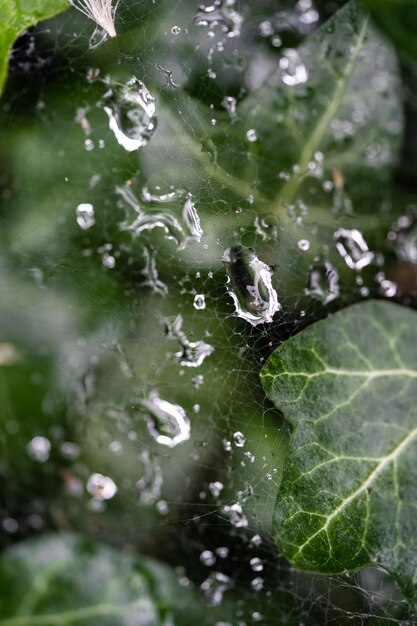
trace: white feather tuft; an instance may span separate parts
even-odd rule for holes
[[[97,23],[102,28],[107,32],[110,37],[116,37],[116,32],[114,22],[114,18],[118,2],[112,8],[112,0],[69,0],[70,4],[79,10],[90,19]]]

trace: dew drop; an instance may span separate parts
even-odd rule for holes
[[[280,59],[279,63],[279,67],[282,81],[289,86],[293,86],[305,83],[308,79],[308,73],[306,68],[299,55],[298,50],[291,48],[283,49],[283,55]]]
[[[211,482],[209,485],[209,489],[211,493],[214,497],[219,497],[224,487],[223,483],[219,481],[214,481],[216,482]]]
[[[243,447],[245,444],[245,438],[242,432],[238,431],[236,431],[233,436],[234,442],[236,447]]]
[[[235,97],[229,96],[225,96],[222,101],[222,105],[224,109],[228,112],[232,120],[236,118],[237,99]]]
[[[263,578],[259,577],[255,577],[251,582],[251,586],[254,591],[261,591],[264,585],[264,581]]]
[[[263,563],[261,559],[257,557],[255,557],[250,560],[250,566],[253,571],[258,572],[259,572],[263,570]]]
[[[103,475],[99,473],[93,473],[89,478],[86,487],[87,491],[92,495],[94,499],[101,501],[106,500],[113,498],[117,491],[117,487],[114,481],[109,477]]]
[[[206,6],[200,6],[194,18],[194,22],[198,25],[212,29],[218,26],[226,36],[232,38],[240,35],[240,30],[243,19],[241,15],[234,9],[235,0],[215,0],[213,4]]]
[[[196,294],[194,298],[194,308],[198,310],[202,310],[206,308],[205,298],[204,294]]]
[[[82,203],[77,206],[76,211],[76,220],[79,227],[83,230],[87,230],[95,224],[94,209],[93,205],[89,203]]]
[[[119,143],[128,151],[133,151],[145,146],[155,132],[157,122],[155,100],[144,84],[133,76],[125,85],[112,87],[112,95],[104,109],[109,119],[109,126]]]
[[[181,32],[181,27],[174,25],[171,29],[171,33],[174,35],[179,35]]]
[[[252,546],[258,547],[262,544],[262,540],[259,534],[255,534],[251,539],[250,542]]]
[[[203,590],[205,598],[208,604],[212,606],[219,606],[222,602],[224,593],[232,587],[231,579],[225,574],[218,572],[213,572],[201,585],[201,589]]]
[[[256,130],[254,129],[249,129],[246,134],[246,136],[249,142],[256,142],[258,138],[257,135]]]
[[[339,296],[339,276],[337,271],[329,262],[325,261],[324,262],[315,264],[310,267],[308,281],[305,291],[306,294],[318,299],[324,303],[322,304],[327,304],[335,299]]]
[[[251,248],[239,247],[225,250],[223,260],[228,272],[228,292],[235,304],[235,315],[255,326],[259,324],[270,323],[275,313],[281,309],[276,291],[272,285],[272,269],[260,260]]]
[[[374,253],[370,251],[366,242],[361,232],[356,229],[351,229],[339,228],[334,234],[334,239],[336,243],[336,247],[340,255],[344,260],[347,266],[351,269],[359,271],[370,264],[374,259]]]
[[[310,247],[310,243],[309,241],[305,239],[302,239],[298,241],[298,248],[302,251],[308,251]]]
[[[192,367],[198,367],[203,363],[205,359],[213,353],[214,349],[211,345],[201,340],[197,341],[190,341],[182,329],[183,319],[180,313],[171,324],[166,326],[166,336],[170,339],[176,339],[179,343],[181,347],[181,350],[175,354],[181,366]]]
[[[417,265],[417,213],[416,211],[411,214],[402,216],[392,225],[391,230],[388,235],[388,239],[395,247],[395,252],[400,261]]]
[[[206,550],[204,550],[200,555],[200,560],[202,564],[209,567],[212,566],[216,563],[216,558],[212,551]]]
[[[140,402],[141,406],[148,411],[145,415],[149,432],[154,439],[160,444],[172,448],[190,439],[191,430],[190,421],[183,408],[179,405],[173,404],[160,398],[157,392],[153,390],[148,398]]]
[[[244,528],[248,527],[248,522],[247,518],[244,514],[241,506],[238,502],[234,504],[229,506],[230,505],[224,506],[222,510],[224,514],[228,517],[230,522],[234,527],[239,528]]]
[[[45,463],[48,459],[50,454],[51,446],[49,439],[45,437],[41,436],[35,436],[26,446],[26,450],[30,458],[35,461],[42,463]]]

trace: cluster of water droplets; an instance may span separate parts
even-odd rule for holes
[[[135,239],[143,233],[158,228],[162,229],[167,239],[174,241],[181,251],[193,243],[199,243],[203,235],[203,231],[197,209],[191,194],[187,194],[182,190],[176,190],[162,195],[151,194],[146,187],[142,191],[142,196],[140,200],[133,191],[130,185],[125,185],[116,187],[116,191],[122,202],[121,206],[125,208],[130,207],[134,212],[134,218],[133,222],[125,221],[121,223],[121,229],[130,231]],[[177,216],[172,210],[167,208],[163,211],[155,211],[154,206],[168,205],[182,198],[182,207],[181,216]]]
[[[239,12],[235,8],[235,0],[215,0],[213,4],[209,5],[201,5],[194,18],[194,21],[197,25],[209,28],[211,32],[216,28],[220,28],[225,35],[230,38],[239,36],[243,18]]]

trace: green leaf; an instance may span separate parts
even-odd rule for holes
[[[86,626],[120,626],[133,623],[137,626],[158,626],[164,623],[189,623],[186,616],[194,617],[197,604],[193,602],[192,593],[181,588],[175,575],[165,566],[145,558],[139,562],[131,556],[123,554],[77,535],[63,533],[25,541],[7,550],[0,561],[0,626],[62,626],[81,623]]]
[[[1,94],[7,74],[7,67],[10,51],[15,40],[22,31],[42,20],[47,19],[69,8],[69,2],[65,0],[0,0],[0,94]]]
[[[295,69],[286,72],[281,65],[285,58],[285,50],[278,69],[271,74],[263,85],[249,96],[240,109],[240,113],[245,116],[245,129],[255,129],[259,140],[252,144],[258,164],[258,176],[263,182],[263,190],[267,190],[274,197],[269,210],[275,214],[295,200],[302,190],[314,186],[315,168],[322,168],[329,177],[333,168],[340,169],[349,183],[361,185],[365,177],[375,179],[390,170],[397,159],[402,122],[397,60],[394,51],[369,24],[368,15],[353,0],[307,38],[305,42],[287,58],[294,58],[293,68],[298,67],[300,71],[299,83],[293,85]],[[286,178],[279,188],[278,163]],[[320,165],[316,161],[318,151],[319,155]]]
[[[261,377],[267,395],[283,412],[295,428],[275,511],[275,540],[282,553],[298,568],[325,573],[338,573],[357,569],[370,563],[378,564],[387,570],[398,583],[406,597],[415,605],[417,598],[416,572],[417,562],[417,531],[415,509],[416,490],[417,400],[416,313],[392,303],[369,301],[351,307],[311,326],[276,349],[262,370]]]
[[[386,34],[390,37],[397,47],[399,51],[415,61],[417,60],[417,41],[415,35],[417,28],[417,6],[415,0],[362,0],[370,11],[375,23],[379,25]]]

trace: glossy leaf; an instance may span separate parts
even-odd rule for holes
[[[0,0],[0,94],[6,78],[9,55],[14,42],[21,32],[40,21],[47,19],[65,10],[70,6],[68,0]]]
[[[311,326],[276,349],[260,374],[268,396],[295,427],[275,511],[275,537],[279,550],[300,569],[325,573],[338,573],[357,569],[370,563],[376,563],[390,572],[412,604],[417,601],[416,571],[415,485],[416,479],[415,460],[417,441],[417,404],[416,313],[388,302],[369,301],[349,308]]]
[[[163,624],[189,624],[198,611],[198,603],[192,592],[184,590],[168,567],[145,558],[139,560],[126,554],[120,554],[114,550],[77,535],[63,533],[25,541],[10,548],[4,553],[0,561],[0,626],[61,626],[80,623],[86,626],[121,626],[133,623],[137,626],[159,626]]]

